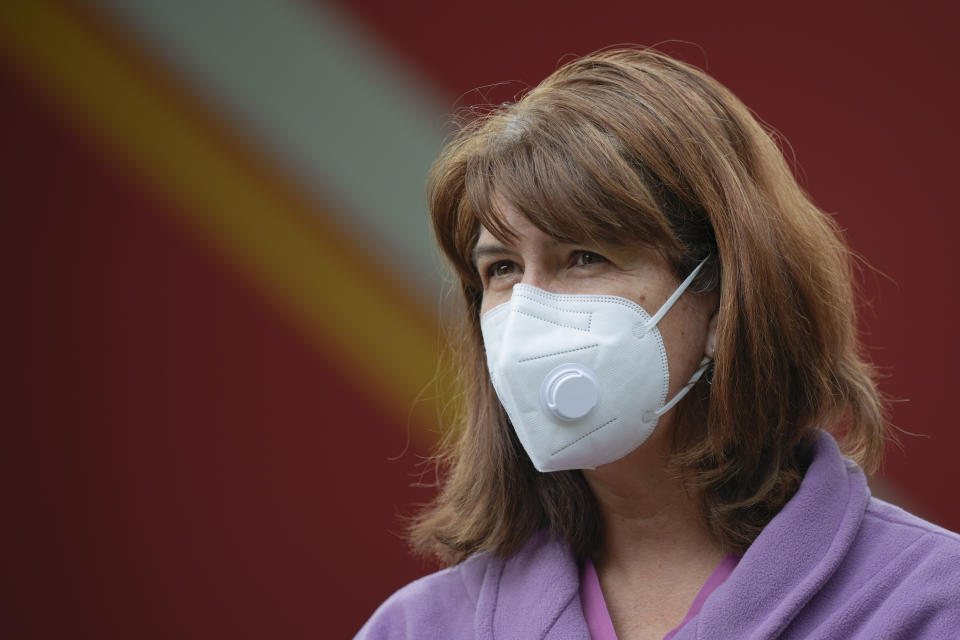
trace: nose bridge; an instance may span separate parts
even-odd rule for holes
[[[533,286],[542,289],[546,289],[546,281],[548,280],[545,276],[542,269],[533,268],[527,267],[524,271],[523,275],[521,279],[521,283]]]
[[[562,288],[556,274],[551,271],[545,260],[534,260],[527,261],[523,273],[521,281],[523,283],[551,293],[562,293],[558,288]]]

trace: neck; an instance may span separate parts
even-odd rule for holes
[[[664,441],[667,428],[629,455],[615,462],[583,473],[597,500],[604,523],[603,543],[595,561],[599,571],[607,570],[617,572],[621,569],[635,575],[639,567],[645,568],[644,574],[652,568],[686,567],[695,564],[719,562],[723,553],[707,528],[699,498],[686,490],[680,478],[669,471],[667,463],[669,452]]]
[[[685,490],[682,481],[668,470],[669,449],[665,440],[670,430],[658,428],[648,441],[625,458],[583,473],[598,502],[604,526],[602,546],[594,561],[606,605],[618,638],[661,638],[680,623],[702,585],[723,558],[723,552],[708,531],[698,498]]]

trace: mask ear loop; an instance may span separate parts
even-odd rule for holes
[[[644,333],[654,327],[658,323],[690,285],[710,256],[703,258],[651,319],[646,325]],[[659,418],[675,406],[699,380],[712,362],[712,357],[704,356],[700,362],[697,369],[686,385],[670,400],[662,407],[656,410],[648,412],[647,417],[654,418]]]
[[[658,418],[665,414],[682,399],[699,380],[705,372],[713,360],[710,356],[704,356],[700,362],[698,368],[685,386],[669,401],[661,408],[652,412]]]
[[[698,264],[667,300],[663,304],[647,323],[644,329],[644,334],[657,324],[686,290],[690,285],[710,256],[710,255],[701,260]]]

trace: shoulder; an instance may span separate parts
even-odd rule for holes
[[[862,606],[872,600],[870,608],[882,612],[882,617],[916,637],[950,638],[960,626],[960,536],[876,498],[870,498],[855,543],[848,556],[847,569],[856,575],[857,592]]]
[[[481,554],[470,558],[459,564],[426,576],[407,585],[396,592],[381,605],[357,634],[356,640],[379,640],[411,638],[472,638],[475,615],[483,581],[491,566],[498,564],[498,560],[486,554]]]
[[[955,553],[960,552],[960,534],[945,529],[912,514],[896,506],[874,497],[870,497],[864,516],[864,525],[868,526],[873,525],[883,534],[889,534],[914,535],[918,540],[922,539],[925,545],[947,553]]]
[[[750,546],[724,588],[712,595],[714,607],[704,607],[702,613],[713,628],[726,624],[737,627],[728,637],[771,637],[810,638],[955,638],[960,624],[960,536],[872,497],[860,468],[842,458],[833,440],[825,433],[819,438],[816,454],[796,494]]]
[[[858,543],[878,554],[891,565],[899,568],[902,579],[920,586],[924,584],[924,591],[932,595],[939,589],[949,589],[952,593],[954,606],[960,607],[960,535],[933,524],[879,499],[871,498],[864,513]]]
[[[472,638],[490,640],[495,637],[541,638],[552,637],[586,637],[588,633],[578,599],[579,577],[578,567],[566,543],[542,531],[531,536],[521,549],[506,557],[499,557],[489,553],[478,554],[455,566],[422,578],[402,588],[381,605],[356,636],[362,640],[378,640]]]

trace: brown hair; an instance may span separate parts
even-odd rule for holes
[[[466,311],[457,339],[466,399],[461,427],[446,434],[437,459],[445,473],[439,496],[413,521],[410,538],[415,549],[453,563],[482,550],[504,555],[514,552],[536,531],[544,528],[567,540],[579,559],[592,553],[600,542],[602,525],[595,501],[580,471],[537,473],[523,450],[489,382],[479,323],[482,286],[471,257],[481,224],[502,240],[511,236],[496,206],[501,197],[543,231],[566,242],[594,241],[652,247],[664,255],[680,280],[705,256],[711,256],[692,288],[720,294],[715,370],[678,405],[672,462],[690,490],[701,496],[705,522],[725,549],[741,553],[796,491],[808,463],[812,435],[818,426],[834,430],[845,453],[870,471],[879,463],[884,445],[885,411],[857,337],[851,256],[832,218],[817,208],[798,185],[773,138],[730,91],[698,69],[651,50],[618,49],[595,54],[566,64],[516,103],[495,108],[465,124],[435,163],[429,179],[429,205],[438,242],[457,273]]]

